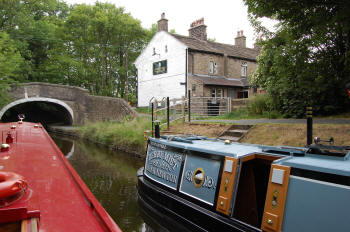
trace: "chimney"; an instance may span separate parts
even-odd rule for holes
[[[237,32],[237,37],[235,39],[235,45],[239,47],[246,48],[246,38],[243,34],[243,30]]]
[[[202,19],[197,20],[192,23],[191,23],[189,31],[189,36],[197,39],[206,41],[207,40],[206,25],[204,25],[204,18],[200,18]]]
[[[168,32],[168,21],[169,20],[165,19],[165,13],[163,13],[161,14],[161,18],[158,22],[158,31],[164,31]]]

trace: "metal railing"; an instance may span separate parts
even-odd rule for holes
[[[191,108],[190,117],[193,119],[205,117],[210,117],[217,116],[231,112],[231,98],[223,98],[203,97],[191,97],[190,100],[190,110]]]
[[[154,122],[159,123],[160,127],[166,127],[169,131],[170,123],[178,120],[182,120],[182,122],[191,122],[191,120],[209,117],[213,117],[217,116],[231,112],[231,98],[223,98],[201,97],[196,97],[169,99],[169,97],[165,97],[159,101],[153,97],[150,101],[150,105],[152,109],[152,125]]]
[[[156,122],[160,124],[160,128],[166,126],[168,130],[169,129],[170,123],[179,120],[183,120],[181,121],[185,122],[186,115],[188,115],[188,99],[184,98],[169,99],[169,97],[165,97],[159,101],[154,98],[151,99],[150,103],[152,110],[152,123]],[[152,127],[153,129],[153,124]]]

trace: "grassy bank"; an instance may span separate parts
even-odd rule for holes
[[[125,120],[121,122],[102,122],[90,123],[79,128],[80,133],[84,139],[87,139],[104,145],[111,146],[117,149],[135,153],[142,155],[144,154],[144,146],[145,142],[143,134],[145,130],[150,130],[151,128],[150,120],[146,118],[139,117],[132,120]]]
[[[249,143],[254,144],[260,144],[276,146],[282,145],[287,146],[295,146],[302,147],[306,145],[306,128],[305,124],[265,124],[254,126],[245,136],[241,142]],[[327,140],[331,137],[333,137],[335,141],[335,145],[341,146],[346,145],[350,145],[350,125],[318,124],[313,124],[313,137],[319,137],[322,139]]]

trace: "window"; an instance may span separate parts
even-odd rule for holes
[[[213,61],[210,61],[209,64],[209,73],[214,74],[218,73],[217,72],[217,63]]]
[[[154,46],[153,49],[153,55],[156,55],[156,52]]]
[[[162,73],[167,73],[167,60],[162,60],[164,61],[154,62],[153,65],[153,75],[164,74]]]
[[[168,51],[168,48],[166,44],[165,46],[165,53],[169,52]]]
[[[211,97],[216,98],[222,98],[223,96],[223,89],[217,88],[213,88],[215,89],[212,89],[211,93]]]
[[[192,84],[192,91],[194,92],[196,89],[196,85],[194,84]]]
[[[221,89],[217,89],[216,94],[217,99],[218,98],[222,98],[223,96],[223,90]]]
[[[245,62],[243,62],[241,66],[241,75],[242,77],[246,77],[247,75],[247,63]]]

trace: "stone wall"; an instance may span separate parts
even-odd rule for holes
[[[111,97],[92,96],[88,92],[88,90],[82,88],[63,85],[59,85],[46,83],[36,83],[28,83],[17,86],[13,86],[10,93],[13,101],[24,99],[28,99],[36,97],[51,99],[55,99],[66,103],[73,111],[74,117],[73,124],[81,125],[88,122],[101,121],[118,121],[127,116],[135,117],[135,112],[123,99]]]
[[[203,82],[195,78],[189,76],[188,81],[189,90],[191,90],[192,96],[194,97],[198,97],[207,96],[205,95],[204,94],[204,87]],[[193,85],[195,85],[195,90],[193,90]]]
[[[193,52],[193,61],[191,57],[191,61],[190,65],[194,65],[192,66],[194,67],[189,69],[194,71],[192,72],[195,74],[209,75],[216,76],[223,76],[224,74],[224,57],[219,55],[210,54]],[[215,73],[210,73],[209,63],[210,61],[215,62],[217,66],[217,72]]]
[[[243,62],[246,62],[247,64],[247,77],[255,71],[257,66],[256,62],[248,61],[235,58],[228,57],[227,62],[227,75],[228,77],[239,78],[241,77],[241,67]]]
[[[257,66],[256,62],[239,59],[220,55],[218,55],[196,52],[190,51],[188,58],[188,69],[189,73],[204,75],[219,76],[225,76],[231,78],[241,78],[241,67],[243,62],[247,62],[247,78],[251,74],[256,70]],[[209,66],[210,61],[216,62],[217,66],[217,73],[210,73]]]

